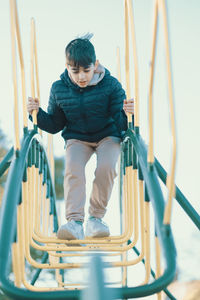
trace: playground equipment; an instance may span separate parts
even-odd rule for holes
[[[42,140],[42,131],[38,132],[36,112],[33,116],[33,129],[28,129],[26,103],[25,76],[16,0],[10,0],[14,98],[15,114],[15,139],[14,146],[0,163],[0,176],[9,168],[9,172],[2,203],[0,221],[0,287],[4,293],[14,299],[127,299],[157,294],[158,299],[162,298],[161,292],[165,292],[170,299],[176,299],[166,288],[173,281],[176,271],[176,251],[170,225],[172,200],[176,199],[197,227],[200,228],[200,217],[174,183],[176,152],[176,138],[173,103],[167,23],[165,4],[164,0],[155,0],[155,10],[149,93],[149,144],[147,148],[139,132],[139,98],[137,52],[135,38],[133,11],[131,0],[124,0],[125,16],[125,33],[127,98],[130,98],[129,31],[130,29],[133,44],[135,91],[135,110],[134,121],[128,116],[129,128],[123,137],[120,164],[120,214],[121,234],[104,238],[66,241],[57,239],[56,234],[59,223],[59,217],[56,210],[56,200],[54,188],[54,168],[52,148],[52,136],[49,134],[49,146],[47,152]],[[166,47],[166,60],[168,79],[169,102],[172,133],[172,160],[169,175],[154,156],[153,147],[153,89],[155,54],[158,12],[163,18]],[[31,96],[40,98],[35,27],[34,20],[31,19]],[[23,137],[20,143],[16,62],[15,53],[15,41],[17,41],[21,71],[23,118]],[[129,276],[129,267],[144,263],[144,280],[136,286],[132,286]],[[90,268],[90,282],[69,282],[67,270],[75,269],[84,272]],[[121,282],[104,282],[103,269],[118,269],[121,274]],[[46,270],[53,270],[54,280],[50,285],[42,286],[37,284],[39,277]],[[156,272],[151,268],[150,241],[155,228],[155,248]],[[160,180],[167,186],[169,199],[165,200]],[[150,225],[150,205],[152,205],[154,215],[151,216],[155,225],[153,229]],[[26,275],[32,266],[31,279]]]

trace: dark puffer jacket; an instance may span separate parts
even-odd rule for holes
[[[40,108],[37,115],[38,127],[50,133],[56,133],[62,130],[62,136],[64,140],[73,139],[77,139],[90,142],[97,142],[107,136],[112,136],[121,137],[123,131],[127,130],[127,118],[123,108],[123,101],[126,97],[125,93],[117,79],[111,76],[109,71],[105,69],[105,75],[97,84],[81,88],[77,85],[73,83],[69,77],[67,70],[61,75],[61,79],[53,83],[50,94],[47,113]]]

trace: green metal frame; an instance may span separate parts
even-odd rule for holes
[[[167,295],[169,299],[173,300],[177,300],[176,299],[170,292],[167,288],[164,288],[163,291]],[[140,254],[139,250],[135,247],[133,247],[133,251],[139,256],[140,256]],[[151,274],[154,279],[156,278],[156,276],[155,272],[151,269]],[[142,259],[142,263],[145,264],[145,259]],[[128,243],[129,245],[131,242],[131,240],[129,240]]]
[[[11,150],[9,159],[5,159],[0,165],[1,171],[13,155],[13,159],[10,167],[1,208],[0,223],[0,287],[4,293],[14,299],[80,299],[82,296],[82,290],[38,292],[17,288],[8,278],[8,272],[11,261],[10,253],[12,244],[16,236],[16,214],[21,192],[21,183],[25,178],[27,163],[31,165],[36,164],[41,173],[43,168],[38,163],[39,155],[43,155],[45,165],[44,169],[43,180],[48,180],[49,192],[51,193],[52,205],[51,213],[54,215],[54,228],[56,232],[58,226],[55,205],[55,194],[45,150],[41,144],[36,130],[25,132],[20,151],[15,156]],[[165,289],[174,279],[176,272],[176,251],[170,225],[163,224],[163,220],[165,205],[164,199],[159,182],[159,176],[165,182],[163,169],[156,160],[155,165],[149,166],[147,162],[147,148],[138,131],[133,131],[128,129],[123,138],[121,167],[125,173],[125,167],[133,164],[133,168],[139,168],[139,176],[144,179],[149,200],[152,204],[154,212],[157,236],[158,236],[165,264],[163,275],[152,283],[136,287],[106,288],[109,294],[115,295],[116,299],[123,298],[132,298],[151,295]],[[192,212],[192,219],[197,226],[199,223],[199,216],[192,211],[190,206],[183,207],[188,214],[188,208],[190,217]],[[32,280],[33,284],[38,278],[41,270],[37,270]],[[49,255],[44,255],[43,260],[47,260]],[[186,203],[188,201],[182,197],[182,202]],[[179,198],[180,193],[176,193]]]
[[[175,184],[175,198],[176,200],[183,209],[188,216],[196,226],[200,231],[200,216],[197,212],[189,202],[177,186]],[[155,161],[155,165],[159,176],[163,183],[166,184],[167,177],[167,173],[157,159]]]
[[[8,152],[3,159],[0,164],[0,178],[3,175],[10,166],[12,158],[13,158],[14,150],[13,146]]]

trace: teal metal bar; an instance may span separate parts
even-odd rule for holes
[[[14,147],[12,147],[8,152],[0,163],[0,177],[2,176],[9,167],[11,163],[12,158],[14,154]]]
[[[176,198],[175,198],[185,212],[197,227],[200,231],[200,216],[197,212],[192,206],[180,190],[175,184],[175,186]],[[155,160],[155,165],[159,176],[163,183],[166,185],[167,176],[167,172],[165,170],[156,158]]]
[[[25,162],[27,158],[30,146],[31,147],[33,138],[36,138],[36,132],[32,131],[25,136],[22,145],[19,155],[12,161],[4,195],[0,218],[0,242],[0,253],[0,286],[4,293],[12,298],[17,299],[80,299],[81,292],[77,290],[70,291],[36,292],[22,289],[15,287],[8,278],[8,272],[11,261],[10,260],[10,251],[11,245],[14,239],[16,228],[16,210],[19,197],[21,192],[20,187],[24,174]],[[176,252],[170,226],[163,224],[164,206],[164,200],[158,180],[158,175],[155,168],[149,169],[147,165],[147,152],[146,147],[140,136],[135,134],[132,130],[128,130],[125,136],[125,140],[127,137],[132,143],[138,158],[138,166],[141,170],[148,192],[149,198],[153,206],[156,223],[156,228],[158,235],[165,264],[163,276],[151,283],[146,285],[135,287],[112,288],[108,288],[112,294],[117,295],[116,299],[123,298],[132,298],[151,295],[164,289],[174,279],[176,271]],[[45,172],[46,178],[49,171],[49,167],[45,161],[46,168]]]
[[[39,168],[39,162],[40,156],[39,158],[40,152],[39,142],[36,140],[36,162],[35,167],[38,168]]]
[[[173,300],[177,300],[170,292],[167,288],[164,288],[163,290],[165,293],[169,298],[169,299]],[[139,256],[140,256],[140,254],[139,250],[135,247],[132,248],[135,253]],[[151,274],[154,279],[156,279],[156,277],[155,273],[151,268]],[[145,266],[145,260],[143,257],[142,262]],[[128,243],[128,245],[131,244],[131,240],[129,240]]]
[[[39,174],[42,174],[43,170],[43,166],[44,162],[43,154],[41,146],[39,144],[39,152],[40,150],[39,159]]]
[[[114,298],[113,291],[112,289],[105,288],[103,270],[103,263],[101,258],[100,255],[94,255],[96,256],[92,256],[90,264],[90,272],[89,277],[88,288],[87,288],[82,291],[82,295],[81,300],[106,300],[117,299],[115,298],[121,294],[117,293]]]
[[[27,134],[22,142],[21,151],[19,152],[19,156],[15,157],[11,163],[10,170],[6,184],[0,215],[0,283],[0,287],[5,294],[9,296],[13,299],[52,299],[80,299],[80,291],[72,291],[39,292],[34,292],[27,290],[22,289],[15,287],[8,277],[11,262],[11,258],[10,254],[11,246],[16,237],[17,220],[16,216],[17,208],[21,193],[21,183],[24,177],[24,169],[26,165],[26,161],[29,155],[29,159],[28,161],[31,167],[32,161],[32,143],[33,139],[36,134],[35,130]],[[55,200],[55,193],[54,198]]]
[[[43,269],[37,269],[30,283],[32,285],[34,285],[37,280],[38,280],[40,274]],[[46,254],[45,252],[42,258],[41,261],[42,264],[47,262],[49,256],[47,251]]]
[[[140,166],[147,188],[149,197],[154,209],[156,227],[162,251],[164,255],[165,265],[165,269],[163,275],[158,279],[154,282],[147,285],[134,288],[122,288],[122,296],[126,298],[137,297],[141,297],[140,293],[142,289],[142,295],[145,296],[150,295],[150,290],[152,294],[158,292],[162,289],[166,287],[169,283],[173,281],[176,273],[176,252],[172,234],[170,226],[163,224],[164,209],[164,200],[160,186],[158,180],[158,176],[156,172],[155,168],[148,168],[147,161],[147,150],[145,144],[139,135],[137,135],[132,131],[128,129],[123,139],[129,138],[132,140],[135,150],[138,156],[138,162]]]

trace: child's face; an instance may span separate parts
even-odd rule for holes
[[[87,87],[87,86],[93,77],[94,73],[98,66],[98,62],[97,60],[95,64],[92,63],[91,65],[86,68],[79,66],[81,67],[76,67],[71,64],[68,62],[66,63],[66,67],[68,71],[68,72],[73,80],[79,87],[83,88]]]

